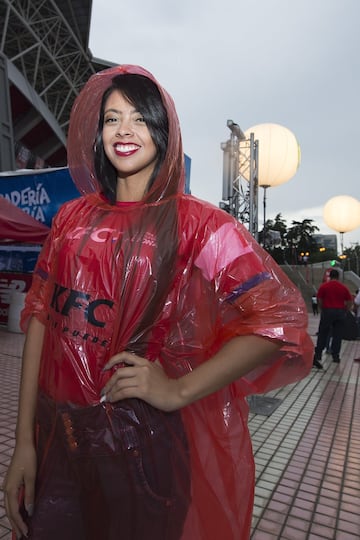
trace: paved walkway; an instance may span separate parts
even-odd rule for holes
[[[360,341],[343,341],[340,364],[333,363],[330,355],[324,354],[322,361],[325,369],[321,371],[313,369],[310,375],[295,385],[290,385],[270,394],[283,400],[280,406],[268,417],[251,414],[249,422],[256,464],[256,485],[252,540],[274,540],[278,539],[297,540],[360,540],[360,400],[359,383],[360,363],[353,360],[360,357]],[[309,332],[315,341],[319,318],[310,315]]]
[[[324,371],[312,370],[308,378],[267,395],[282,401],[274,412],[268,416],[251,413],[249,423],[256,463],[256,485],[255,502],[251,540],[360,540],[360,530],[360,362],[354,362],[354,358],[360,358],[360,341],[343,341],[340,364],[332,363],[330,356],[323,354]],[[13,450],[13,437],[16,419],[17,393],[20,370],[23,335],[0,330],[0,483]],[[5,516],[2,497],[0,492],[0,540],[10,540],[9,525]],[[310,315],[309,330],[314,340],[319,318]]]

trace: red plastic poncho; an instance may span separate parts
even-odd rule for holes
[[[87,405],[98,404],[101,390],[110,374],[100,371],[111,355],[124,349],[131,350],[152,360],[159,358],[169,376],[178,377],[210,358],[232,336],[254,334],[283,342],[283,348],[263,366],[218,392],[183,409],[182,415],[190,445],[192,486],[192,501],[184,527],[183,540],[244,540],[249,537],[252,514],[254,483],[254,466],[251,443],[247,425],[248,408],[245,395],[264,392],[300,379],[308,373],[312,365],[313,345],[307,333],[307,312],[300,293],[274,262],[253,239],[242,225],[216,207],[183,194],[183,155],[178,121],[171,98],[159,86],[169,117],[169,146],[164,165],[146,199],[140,203],[111,205],[96,191],[63,205],[54,220],[53,227],[39,259],[23,315],[23,329],[32,314],[47,326],[40,375],[40,388],[56,401]],[[69,136],[69,161],[74,180],[84,193],[98,190],[91,158],[101,96],[113,76],[123,72],[144,74],[154,80],[149,73],[139,67],[121,66],[93,76],[74,105]]]

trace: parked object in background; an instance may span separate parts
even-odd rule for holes
[[[22,333],[20,326],[20,318],[21,312],[24,307],[26,293],[14,290],[11,294],[10,298],[10,302],[8,312],[8,318],[7,327],[10,332]]]
[[[357,320],[353,313],[351,311],[347,311],[345,316],[345,320],[343,336],[342,339],[352,341],[357,339],[358,335],[358,327]]]

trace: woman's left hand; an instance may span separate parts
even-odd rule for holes
[[[122,352],[113,356],[103,369],[106,371],[117,367],[111,377],[102,390],[102,397],[101,401],[114,402],[128,398],[138,398],[161,410],[168,412],[181,408],[182,404],[179,394],[178,381],[175,379],[170,379],[165,373],[163,368],[158,360],[153,362],[129,352]]]
[[[282,346],[281,342],[254,335],[245,335],[232,338],[213,356],[177,379],[168,378],[159,361],[152,362],[129,352],[124,352],[114,355],[105,366],[105,370],[118,367],[104,387],[101,400],[112,402],[128,398],[139,398],[159,409],[168,412],[182,408],[217,391],[261,365],[274,355]]]

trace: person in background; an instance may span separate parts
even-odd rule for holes
[[[328,354],[332,354],[332,330],[331,328],[328,334],[325,346],[327,355]]]
[[[332,336],[331,345],[331,353],[334,362],[340,363],[340,351],[345,322],[346,311],[352,308],[352,297],[348,288],[339,281],[339,271],[336,269],[331,269],[329,275],[329,281],[322,283],[318,290],[317,296],[321,312],[316,346],[313,361],[314,368],[323,369],[321,362],[322,351],[326,346],[330,331]]]
[[[316,293],[315,291],[313,295],[312,296],[312,300],[311,298],[312,303],[312,307],[313,315],[318,315],[319,311],[318,310],[318,302]]]
[[[358,288],[355,292],[354,303],[354,311],[357,323],[358,332],[357,337],[357,339],[360,339],[360,291]]]
[[[215,206],[184,193],[184,158],[179,124],[172,99],[147,70],[137,66],[124,65],[111,68],[92,76],[74,103],[70,120],[68,157],[71,174],[83,196],[62,206],[54,220],[51,232],[39,257],[22,317],[22,328],[26,331],[15,449],[4,483],[6,512],[16,535],[38,540],[246,540],[250,536],[254,491],[254,462],[247,425],[248,407],[246,395],[265,392],[303,378],[311,369],[313,346],[307,331],[307,309],[299,291],[238,221]]]
[[[355,293],[354,302],[354,310],[356,318],[357,326],[357,340],[360,340],[360,291],[358,288]],[[354,358],[355,363],[356,362],[360,362],[360,357]]]

